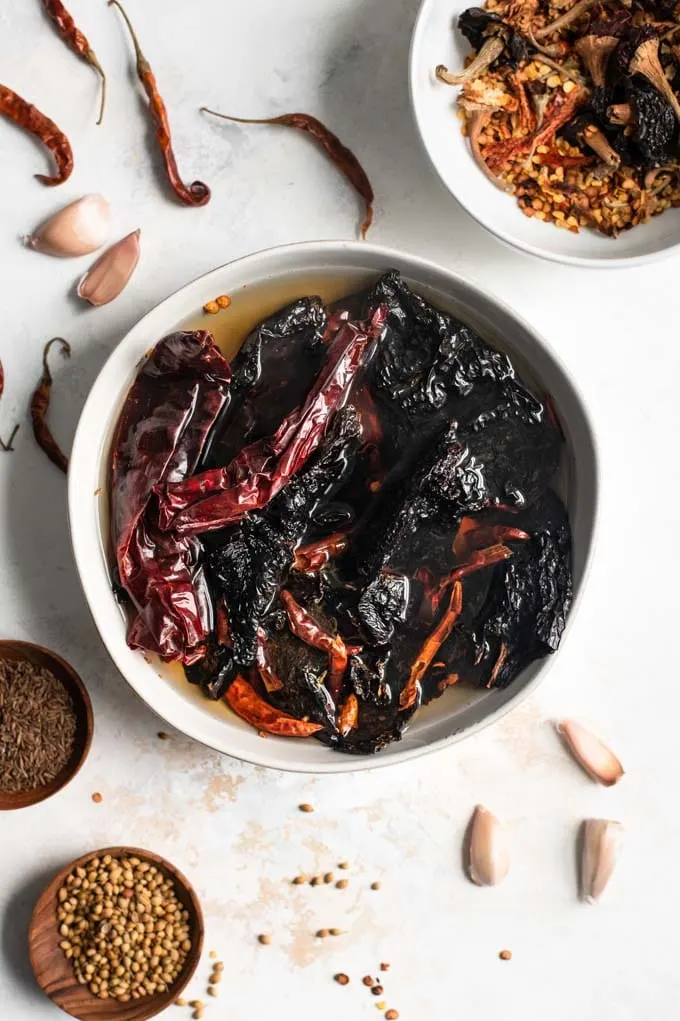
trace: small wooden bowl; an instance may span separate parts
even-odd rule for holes
[[[199,962],[203,946],[204,926],[202,911],[196,893],[187,879],[176,867],[160,856],[139,848],[117,846],[91,852],[82,856],[62,869],[54,878],[40,896],[33,913],[29,928],[29,951],[31,963],[38,983],[47,996],[60,1008],[80,1021],[144,1021],[155,1016],[175,1001],[190,980]],[[90,992],[88,987],[77,983],[71,964],[60,947],[59,923],[57,918],[58,892],[69,873],[78,866],[84,867],[95,857],[102,857],[107,854],[115,858],[134,856],[157,866],[174,882],[177,897],[189,914],[190,937],[192,945],[179,977],[168,990],[125,1003],[110,999],[100,999]]]
[[[82,680],[71,666],[54,652],[35,644],[19,641],[5,640],[0,642],[0,659],[15,661],[26,660],[53,673],[63,684],[71,696],[76,717],[76,730],[73,749],[70,759],[51,782],[43,786],[16,793],[0,793],[0,810],[11,810],[36,804],[50,797],[64,787],[79,771],[90,749],[94,727],[93,712],[89,695]]]

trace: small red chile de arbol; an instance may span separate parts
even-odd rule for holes
[[[78,29],[71,15],[60,0],[43,0],[43,5],[47,14],[54,24],[59,34],[67,46],[92,67],[101,76],[101,97],[99,114],[97,124],[101,124],[104,111],[106,96],[106,77],[97,57],[85,35]]]
[[[163,158],[168,179],[173,190],[182,203],[191,206],[203,206],[209,202],[211,195],[209,187],[201,181],[195,181],[187,186],[180,176],[173,149],[169,121],[165,104],[160,94],[155,76],[140,47],[138,39],[129,18],[119,0],[109,0],[109,6],[117,7],[128,27],[135,51],[137,76],[147,96],[149,108],[156,131],[156,136]]]
[[[259,731],[281,736],[298,737],[307,737],[323,729],[322,725],[298,719],[274,708],[257,694],[253,687],[240,675],[234,679],[225,696],[226,701],[235,713]]]
[[[52,378],[48,362],[48,358],[51,347],[55,344],[60,345],[62,355],[66,358],[70,357],[71,349],[69,343],[61,337],[55,337],[46,344],[43,353],[43,369],[41,379],[31,399],[30,410],[34,436],[38,444],[48,457],[62,472],[66,473],[68,468],[68,458],[62,451],[54,438],[46,421],[46,417],[49,407],[52,384]]]
[[[52,186],[63,183],[70,177],[74,163],[72,150],[68,139],[52,120],[45,115],[36,107],[25,100],[7,86],[0,84],[0,113],[28,132],[36,136],[52,154],[58,170],[53,176],[36,174],[36,178],[45,185]]]

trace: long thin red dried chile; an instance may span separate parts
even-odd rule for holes
[[[441,619],[431,634],[426,639],[412,666],[408,680],[400,696],[400,706],[402,710],[409,708],[416,702],[419,694],[421,681],[439,649],[449,636],[462,610],[462,599],[463,591],[461,581],[456,581],[453,586],[448,607]]]
[[[72,173],[74,162],[72,149],[66,136],[51,119],[6,86],[0,84],[0,113],[28,132],[36,136],[51,153],[57,166],[57,173],[53,176],[35,174],[36,178],[44,184],[50,186],[58,185],[66,181]]]
[[[333,559],[340,556],[347,550],[349,542],[349,535],[345,532],[338,532],[322,538],[306,546],[298,548],[295,553],[293,568],[301,572],[317,572],[327,565]]]
[[[91,66],[101,76],[101,96],[100,109],[97,124],[101,124],[104,111],[106,95],[106,77],[97,57],[85,35],[78,29],[72,16],[60,0],[43,0],[44,9],[56,27],[60,36],[69,48]]]
[[[522,529],[500,524],[490,524],[473,517],[466,516],[462,519],[452,547],[454,555],[459,559],[463,558],[469,554],[472,550],[484,548],[496,544],[511,541],[522,541],[530,539],[530,535]]]
[[[317,381],[303,404],[284,419],[276,433],[244,448],[225,468],[213,469],[188,478],[184,482],[160,487],[158,491],[161,528],[174,530],[183,535],[196,535],[237,523],[246,513],[264,507],[305,463],[321,443],[331,416],[344,405],[371,340],[379,334],[384,324],[385,310],[379,308],[367,329],[351,323],[343,323],[332,343],[326,363]]]
[[[323,629],[314,619],[295,599],[290,592],[284,589],[280,593],[280,597],[287,614],[290,628],[293,634],[312,647],[327,652],[329,659],[329,668],[325,685],[336,702],[339,695],[348,661],[350,655],[360,651],[360,647],[347,646],[340,635],[332,635]]]
[[[235,713],[259,731],[280,736],[293,737],[308,737],[323,729],[322,725],[308,721],[300,720],[274,708],[265,701],[244,678],[239,675],[232,682],[225,696],[226,701]]]
[[[228,397],[230,368],[207,330],[173,334],[159,343],[143,366],[126,399],[113,442],[111,526],[119,576],[138,614],[130,625],[127,642],[169,660],[178,659],[190,664],[202,655],[211,623],[207,588],[201,566],[201,546],[196,539],[159,531],[153,489],[156,484],[167,479],[179,480],[194,471],[207,436]]]
[[[31,398],[30,411],[34,435],[38,444],[48,457],[62,472],[66,473],[68,468],[68,458],[62,451],[52,434],[46,421],[46,417],[49,407],[52,384],[52,378],[48,362],[48,357],[51,347],[59,343],[63,357],[69,358],[71,351],[69,343],[61,337],[55,337],[46,344],[43,353],[43,369],[41,379]]]
[[[180,175],[173,149],[169,120],[164,102],[160,94],[155,76],[141,49],[134,29],[127,14],[119,0],[109,0],[109,6],[117,7],[127,25],[135,50],[137,75],[147,97],[150,111],[156,130],[156,136],[164,162],[168,179],[174,192],[183,203],[190,206],[203,206],[209,202],[211,195],[210,188],[203,182],[197,180],[186,186]]]
[[[232,122],[248,124],[258,124],[288,126],[305,132],[313,138],[327,154],[333,163],[351,184],[365,203],[365,216],[360,229],[361,237],[365,238],[373,219],[374,192],[367,175],[354,153],[344,145],[336,135],[314,116],[304,113],[285,114],[270,118],[260,119],[229,116],[202,106],[201,111]]]

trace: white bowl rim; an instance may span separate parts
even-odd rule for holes
[[[675,253],[680,245],[680,239],[657,250],[641,254],[600,259],[558,253],[527,242],[494,225],[467,203],[462,195],[452,191],[442,176],[428,146],[425,131],[419,115],[419,105],[416,94],[416,62],[430,7],[440,0],[422,0],[412,32],[409,53],[409,97],[414,120],[422,146],[432,167],[443,185],[465,212],[487,232],[509,246],[537,258],[561,264],[591,269],[610,269],[631,268],[659,261]]]
[[[408,263],[406,275],[431,274],[445,277],[466,289],[476,300],[492,305],[516,323],[551,359],[578,402],[590,449],[592,464],[592,488],[588,546],[577,591],[572,602],[563,639],[572,626],[591,567],[598,526],[599,480],[599,457],[595,434],[587,407],[572,376],[556,352],[530,324],[499,297],[462,275],[425,258],[380,245],[360,241],[323,240],[290,243],[261,250],[228,262],[196,277],[170,294],[151,309],[122,337],[101,368],[86,400],[75,433],[68,473],[68,506],[69,528],[76,566],[82,589],[96,627],[109,656],[126,682],[154,713],[181,732],[207,747],[241,761],[286,772],[320,774],[356,772],[395,765],[448,747],[483,730],[515,708],[536,689],[554,663],[555,655],[542,658],[537,675],[517,689],[507,702],[486,713],[478,720],[451,734],[422,745],[403,749],[397,743],[390,745],[390,754],[346,755],[331,751],[327,760],[312,764],[295,758],[294,741],[284,738],[259,741],[263,753],[243,753],[214,743],[201,734],[200,728],[186,722],[180,711],[161,710],[147,698],[142,686],[130,679],[116,654],[115,643],[107,640],[108,626],[105,613],[95,596],[92,578],[93,569],[108,576],[103,557],[98,555],[96,566],[92,562],[93,541],[98,545],[91,504],[85,495],[90,490],[80,477],[80,463],[87,449],[91,417],[95,423],[99,391],[104,389],[108,366],[125,345],[131,346],[139,333],[168,305],[192,288],[212,294],[210,282],[229,268],[247,269],[251,263],[261,275],[265,263],[287,254],[328,256],[357,253],[380,259],[386,267]],[[266,750],[269,745],[280,747],[279,741],[286,741],[290,751],[281,761]]]

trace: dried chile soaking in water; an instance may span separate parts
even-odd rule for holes
[[[453,683],[505,688],[533,660],[557,650],[571,602],[571,538],[567,512],[554,487],[564,442],[552,402],[527,388],[508,355],[487,345],[470,327],[416,295],[395,271],[389,271],[364,292],[327,307],[319,297],[301,297],[256,326],[229,365],[205,330],[177,333],[159,342],[141,368],[121,414],[113,444],[111,498],[117,582],[129,616],[128,644],[183,664],[187,680],[262,732],[291,737],[315,737],[342,752],[371,753],[398,739],[420,705],[432,701]]]

